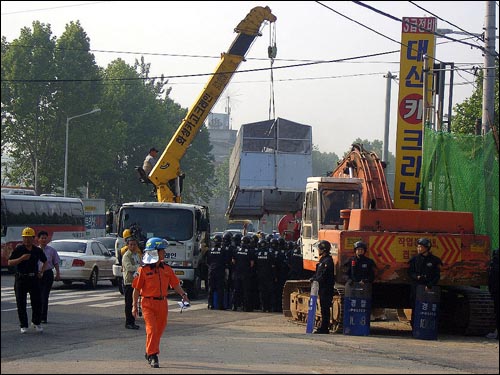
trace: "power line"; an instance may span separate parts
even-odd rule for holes
[[[96,1],[98,2],[68,5],[52,7],[48,8],[42,8],[27,10],[9,12],[5,13],[1,13],[2,16],[5,15],[33,12],[49,10],[57,9],[61,8],[65,8],[82,6],[98,4],[108,2],[106,1]]]
[[[417,4],[413,1],[408,1],[412,4],[418,8],[428,13],[442,21],[447,23],[452,26],[475,38],[478,38],[478,36],[473,34],[450,22],[442,18],[426,9]],[[481,41],[485,42],[484,41],[484,32],[482,35]]]
[[[444,34],[439,33],[435,31],[431,30],[425,28],[420,25],[413,24],[405,20],[400,19],[392,15],[375,8],[360,1],[352,1],[356,4],[364,7],[375,12],[393,20],[410,25],[416,27],[421,30],[449,40],[463,44],[480,50],[484,53],[487,53],[493,56],[498,58],[498,53],[493,54],[482,46],[480,46],[450,37]],[[434,57],[435,60],[439,61]]]

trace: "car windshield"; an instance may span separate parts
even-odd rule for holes
[[[80,242],[53,242],[49,244],[49,245],[53,247],[59,252],[68,252],[81,253],[85,253],[86,247],[86,243]]]
[[[109,237],[101,237],[97,238],[94,238],[104,244],[105,247],[111,250],[114,250],[116,239],[117,238]]]

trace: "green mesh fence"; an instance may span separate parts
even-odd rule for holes
[[[424,133],[424,138],[422,170],[421,209],[427,209],[453,211],[465,211],[473,213],[476,233],[490,235],[492,248],[498,248],[499,244],[499,161],[495,143],[491,131],[486,137],[439,132],[426,127]]]

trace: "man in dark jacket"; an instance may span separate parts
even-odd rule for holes
[[[316,267],[316,273],[310,280],[319,282],[319,289],[318,293],[321,309],[321,326],[313,333],[318,334],[328,334],[330,325],[330,313],[334,292],[334,265],[333,260],[330,254],[331,244],[325,240],[321,240],[317,246],[320,259]]]
[[[375,271],[376,266],[374,261],[366,256],[367,249],[367,245],[361,241],[357,241],[354,246],[355,255],[344,265],[347,269],[348,283],[352,282],[369,283],[373,283],[375,276]]]
[[[431,241],[427,238],[421,238],[417,240],[417,250],[418,254],[412,257],[409,261],[409,265],[408,274],[412,282],[411,289],[410,301],[412,309],[412,315],[411,324],[413,324],[413,311],[415,307],[416,289],[418,285],[425,285],[426,292],[427,291],[431,290],[433,286],[437,285],[440,279],[440,267],[442,263],[441,259],[430,252],[432,246]]]

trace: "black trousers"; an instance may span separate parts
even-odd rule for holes
[[[40,285],[41,291],[41,304],[42,308],[41,313],[41,321],[47,321],[48,311],[49,297],[54,280],[54,274],[52,270],[46,270],[43,275]]]
[[[208,305],[214,308],[216,304],[219,310],[224,310],[224,273],[213,273],[209,272],[208,281]],[[214,292],[217,291],[217,301],[214,301]]]
[[[27,295],[29,292],[32,311],[32,324],[39,325],[41,321],[41,315],[42,307],[41,303],[40,280],[37,276],[23,276],[18,274],[15,278],[14,286],[16,298],[17,309],[20,327],[28,328],[27,303]]]
[[[321,324],[318,330],[325,331],[329,331],[330,324],[331,310],[332,305],[333,301],[333,292],[327,291],[329,292],[323,292],[321,291],[317,294],[320,302],[321,318]]]
[[[133,301],[133,296],[132,298],[134,288],[130,285],[124,285],[125,308],[126,325],[131,325],[135,324],[135,319],[132,313]]]

